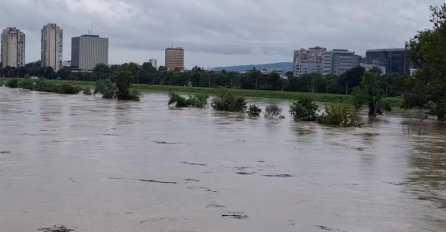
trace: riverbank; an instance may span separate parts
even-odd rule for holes
[[[232,91],[235,95],[246,97],[265,98],[289,100],[295,100],[304,96],[309,96],[315,101],[325,103],[340,103],[349,102],[352,100],[352,96],[348,95],[321,93],[296,92],[261,90],[235,89],[212,88],[192,87],[175,86],[165,85],[155,85],[137,84],[133,84],[132,88],[138,89],[142,92],[164,92],[195,93],[206,93],[212,95],[214,95],[226,90]],[[63,82],[82,87],[94,87],[95,83],[87,81],[77,81],[55,80],[50,80],[52,81]],[[399,108],[402,103],[402,98],[386,98],[393,108]]]

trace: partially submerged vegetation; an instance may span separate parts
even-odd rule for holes
[[[251,105],[248,107],[248,111],[247,112],[249,116],[256,117],[260,115],[262,111],[262,109],[254,104],[255,105]]]
[[[244,97],[235,96],[230,92],[228,90],[217,95],[212,101],[212,102],[211,106],[216,110],[220,111],[239,112],[243,112],[246,110],[247,106],[246,107],[247,104]]]
[[[275,118],[279,118],[281,115],[282,109],[278,106],[275,104],[270,104],[265,107],[265,118],[271,118],[269,119]]]
[[[319,107],[316,103],[314,103],[312,99],[308,97],[302,97],[295,102],[294,101],[290,107],[289,112],[292,117],[295,121],[316,121],[317,112]]]
[[[358,114],[357,110],[354,106],[350,104],[336,103],[330,103],[325,106],[325,112],[321,116],[317,117],[317,120],[320,124],[344,127],[357,127],[361,126],[361,120]]]
[[[50,92],[62,94],[78,94],[82,89],[83,88],[77,86],[66,83],[61,83],[53,82],[43,79],[36,79],[38,80],[30,79],[21,79],[23,80],[15,79],[11,79],[7,81],[6,86],[12,88],[20,88],[25,89],[42,92]]]
[[[178,94],[172,92],[168,94],[170,98],[168,104],[169,105],[174,105],[179,108],[184,107],[189,107],[202,108],[206,107],[208,98],[210,96],[206,94],[190,95],[188,99],[187,99],[183,97]]]

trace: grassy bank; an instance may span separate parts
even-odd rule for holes
[[[294,92],[271,91],[265,90],[257,90],[235,89],[229,89],[234,95],[246,97],[268,98],[290,100],[295,100],[300,97],[304,96],[308,96],[314,99],[314,101],[326,103],[330,102],[337,103],[347,102],[351,101],[352,97],[347,95],[320,93]],[[155,85],[135,84],[131,86],[143,92],[168,92],[191,93],[206,93],[212,95],[214,95],[226,90],[226,89],[209,88],[193,87],[173,86],[161,85]],[[56,80],[52,81],[63,82],[82,87],[94,87],[95,83],[86,81],[74,81]],[[401,106],[402,100],[401,98],[387,98],[392,106],[397,108]]]

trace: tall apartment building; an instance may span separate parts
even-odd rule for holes
[[[386,73],[396,73],[404,75],[410,75],[410,70],[413,66],[412,63],[408,57],[407,52],[404,48],[399,49],[384,49],[366,50],[366,58],[364,62],[368,64],[378,66],[382,66],[386,67]]]
[[[157,64],[157,60],[155,59],[149,59],[149,63],[151,63],[154,68],[157,69],[158,68]]]
[[[302,49],[294,51],[293,68],[293,75],[297,77],[307,74],[313,73],[317,73],[321,74],[323,73],[322,64],[323,59],[323,55],[327,48],[315,47],[314,48]]]
[[[25,65],[25,34],[18,29],[14,27],[9,27],[4,29],[1,36],[1,56],[2,66],[5,67],[9,66],[12,67],[21,67]]]
[[[185,66],[184,65],[184,49],[180,47],[178,48],[167,48],[165,51],[165,65],[168,71],[169,70],[171,71],[176,70],[184,70]]]
[[[82,36],[72,38],[72,50],[71,57],[72,67],[82,70],[92,70],[99,64],[103,64],[108,65],[108,54],[109,38],[101,38],[97,35],[80,35]]]
[[[361,58],[359,55],[355,55],[355,53],[351,52],[346,49],[335,49],[333,50],[324,52],[323,59],[323,75],[335,75],[339,76],[343,74],[350,69],[359,66]]]
[[[62,67],[63,51],[63,30],[55,24],[47,24],[42,28],[41,35],[41,63],[42,67],[52,67],[54,71],[58,71]]]

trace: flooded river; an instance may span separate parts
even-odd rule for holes
[[[389,116],[360,128],[346,129],[325,127],[312,123],[295,123],[289,118],[287,102],[281,102],[286,120],[253,119],[239,114],[216,112],[210,109],[190,109],[174,110],[167,107],[168,95],[163,93],[145,94],[140,103],[117,102],[84,95],[69,96],[14,89],[0,88],[0,232],[33,232],[56,225],[63,225],[78,232],[213,232],[246,231],[252,232],[325,231],[341,232],[424,231],[446,232],[446,126],[433,120],[425,121],[421,127],[415,125],[417,121],[398,114]],[[267,100],[251,100],[250,103],[267,104]]]

